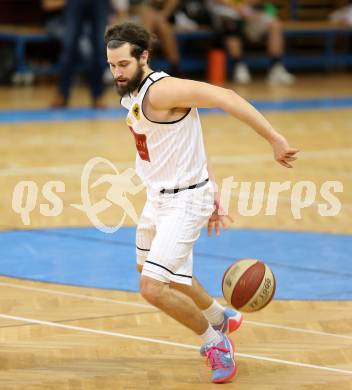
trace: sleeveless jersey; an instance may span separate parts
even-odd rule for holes
[[[135,97],[130,94],[124,95],[121,100],[122,106],[129,110],[126,120],[128,126],[134,137],[137,150],[136,161],[136,172],[148,189],[153,190],[170,189],[187,187],[201,182],[208,178],[207,163],[200,120],[197,109],[193,108],[188,110],[186,114],[178,120],[170,122],[157,122],[147,118],[143,110],[143,100],[150,86],[169,75],[163,72],[153,72],[143,80]]]

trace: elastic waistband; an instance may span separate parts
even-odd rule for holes
[[[162,194],[175,194],[181,191],[203,187],[205,185],[206,185],[209,180],[209,178],[197,184],[191,185],[187,187],[181,188],[167,189],[163,189],[159,192]]]

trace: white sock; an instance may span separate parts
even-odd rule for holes
[[[213,329],[211,325],[209,324],[208,328],[201,336],[200,334],[201,339],[202,337],[203,343],[210,343],[217,344],[221,342],[222,340],[222,339],[219,333]]]
[[[221,324],[224,319],[224,314],[225,308],[221,305],[215,300],[214,300],[212,304],[205,310],[202,311],[207,320],[209,321],[211,325],[217,325]]]

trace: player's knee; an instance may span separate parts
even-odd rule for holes
[[[143,269],[143,265],[142,264],[138,264],[137,263],[136,268],[139,273],[141,273]]]
[[[140,292],[144,299],[145,299],[150,303],[155,306],[159,306],[161,300],[163,295],[162,290],[164,286],[164,283],[157,281],[147,277],[141,277],[140,286]]]

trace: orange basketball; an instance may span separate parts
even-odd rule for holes
[[[272,299],[275,293],[276,283],[274,275],[269,266],[261,261],[254,259],[242,259],[231,265],[225,272],[222,281],[222,290],[225,300],[236,309],[246,312],[250,312],[257,311],[265,307]]]

